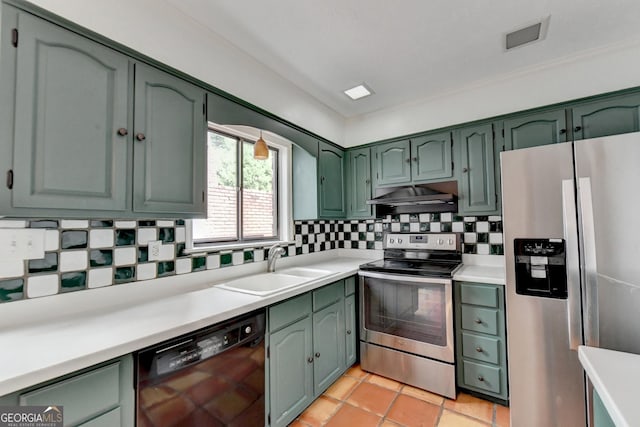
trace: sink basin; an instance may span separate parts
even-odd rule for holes
[[[305,282],[309,281],[309,276],[292,275],[279,273],[263,273],[236,279],[217,285],[217,287],[233,291],[262,296],[281,291],[301,284]]]
[[[300,267],[293,267],[277,271],[278,275],[279,274],[294,276],[310,278],[314,278],[327,275],[331,273],[331,271],[319,269]]]

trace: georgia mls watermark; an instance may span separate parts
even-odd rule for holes
[[[63,427],[63,406],[0,406],[0,427]]]

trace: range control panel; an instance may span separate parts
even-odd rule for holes
[[[454,251],[460,249],[460,238],[459,234],[453,233],[390,233],[385,236],[385,249],[404,249],[427,250],[443,250]]]

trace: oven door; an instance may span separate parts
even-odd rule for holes
[[[452,293],[452,281],[448,279],[360,271],[360,336],[362,341],[450,363],[454,362]]]

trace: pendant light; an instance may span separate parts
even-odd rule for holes
[[[267,145],[262,136],[262,129],[260,132],[260,137],[256,142],[254,145],[254,159],[264,160],[269,158],[269,151]]]

